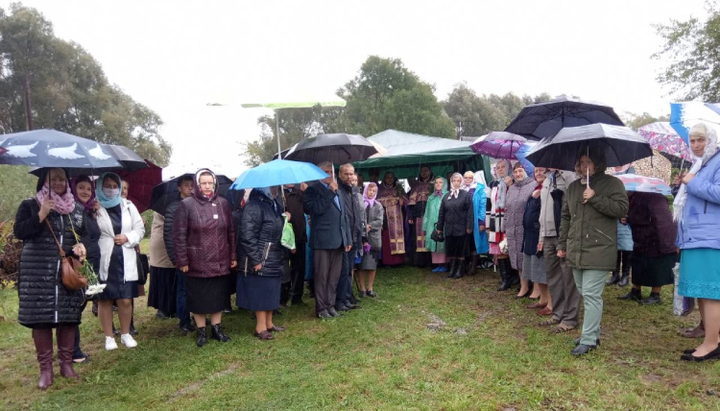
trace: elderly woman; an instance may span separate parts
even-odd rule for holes
[[[75,379],[79,378],[73,368],[72,358],[74,345],[76,325],[80,323],[83,298],[82,291],[70,291],[63,286],[59,246],[65,254],[84,258],[86,251],[83,245],[77,243],[75,234],[84,235],[84,211],[82,206],[77,204],[70,189],[65,171],[57,168],[42,170],[38,182],[36,196],[21,203],[17,212],[14,227],[14,234],[23,244],[19,268],[18,292],[19,300],[18,323],[31,329],[40,370],[38,388],[45,390],[53,384],[53,327],[56,331],[60,372],[63,377]]]
[[[614,268],[617,249],[617,220],[628,213],[628,198],[623,183],[615,177],[606,174],[606,162],[603,150],[590,147],[588,157],[584,148],[576,164],[576,171],[581,178],[568,185],[563,206],[557,257],[566,259],[568,264],[572,269],[577,288],[584,301],[584,313],[582,334],[571,354],[577,356],[586,354],[598,346],[600,339],[600,325],[603,307],[602,294],[607,273]]]
[[[552,309],[550,303],[550,295],[546,271],[544,265],[542,246],[540,243],[540,230],[541,196],[543,185],[546,178],[546,169],[541,167],[536,167],[533,172],[535,181],[534,190],[528,200],[524,211],[522,224],[523,226],[523,272],[528,279],[534,283],[534,289],[539,293],[539,301],[526,307],[529,309],[540,309],[537,315],[552,315]]]
[[[100,269],[98,276],[101,283],[106,284],[104,291],[98,295],[99,307],[99,320],[105,334],[105,350],[117,349],[112,327],[113,301],[117,304],[121,328],[121,342],[128,348],[136,347],[137,343],[129,332],[132,316],[132,300],[138,296],[138,273],[136,248],[144,236],[145,232],[143,221],[135,206],[129,201],[121,197],[122,185],[120,177],[113,173],[103,173],[96,182],[96,193],[100,206],[97,220],[100,231],[99,245],[101,252]]]
[[[516,298],[523,298],[529,295],[531,299],[539,298],[539,289],[535,289],[533,295],[530,295],[531,291],[529,284],[530,282],[530,273],[523,271],[523,255],[522,250],[524,234],[523,225],[523,215],[527,202],[535,190],[537,185],[534,179],[528,176],[520,163],[516,163],[512,172],[514,181],[513,185],[508,188],[505,204],[506,211],[505,226],[505,230],[508,247],[509,258],[512,268],[519,271],[521,278],[521,288]]]
[[[197,328],[197,346],[202,348],[207,342],[206,315],[211,314],[211,338],[221,342],[227,342],[231,339],[224,333],[221,325],[222,315],[230,297],[228,278],[231,268],[237,267],[236,240],[230,203],[218,194],[218,185],[216,175],[210,169],[200,169],[196,174],[193,196],[183,199],[178,206],[174,216],[173,229],[173,245],[177,265],[186,277],[187,310],[193,314]],[[279,303],[279,294],[275,302]]]
[[[437,177],[434,182],[434,191],[430,196],[426,208],[425,215],[423,220],[424,230],[429,233],[435,230],[443,197],[447,194],[447,180],[442,177]],[[431,253],[432,263],[438,266],[432,272],[447,272],[446,264],[448,260],[445,251],[445,242],[436,242],[431,236],[427,236],[426,241],[426,246]]]
[[[506,197],[508,189],[513,183],[513,179],[509,176],[512,166],[508,160],[500,160],[495,164],[494,171],[495,180],[488,185],[491,189],[490,200],[491,205],[486,218],[490,254],[494,256],[495,263],[499,270],[501,278],[501,284],[497,291],[505,291],[520,280],[512,273],[512,268],[507,254],[501,249],[500,245],[505,239],[505,227]]]
[[[488,188],[485,181],[484,172],[481,170],[473,174],[476,186],[475,192],[472,196],[472,201],[474,217],[473,234],[469,236],[472,240],[469,241],[471,261],[470,265],[471,275],[474,274],[477,267],[477,260],[479,255],[488,254],[489,250],[486,228],[486,216]]]
[[[418,178],[408,180],[411,190],[408,197],[408,205],[407,220],[409,225],[410,235],[413,243],[408,246],[409,253],[408,258],[411,265],[422,267],[426,267],[430,265],[431,261],[430,253],[427,248],[427,239],[428,235],[424,228],[423,220],[429,196],[431,194],[434,177],[430,167],[422,164]]]
[[[378,187],[376,183],[370,183],[365,186],[363,194],[365,209],[366,226],[367,234],[367,243],[363,246],[366,251],[363,255],[361,265],[358,271],[358,277],[360,285],[360,297],[368,296],[373,298],[377,297],[373,290],[377,266],[378,258],[381,251],[382,243],[382,238],[381,234],[384,217],[384,211],[382,206],[376,199]],[[368,279],[367,288],[365,282],[366,274]]]
[[[674,283],[673,268],[677,260],[677,254],[675,243],[677,236],[677,227],[672,218],[667,199],[662,194],[637,192],[629,194],[630,205],[627,222],[632,226],[632,238],[634,246],[631,259],[632,263],[632,288],[628,294],[618,298],[624,300],[641,301],[645,304],[661,304],[660,293],[662,286]],[[641,286],[652,287],[651,294],[647,299],[642,300]]]
[[[385,210],[385,215],[382,234],[382,261],[385,266],[393,266],[401,264],[405,262],[405,252],[406,254],[404,227],[403,209],[407,200],[402,186],[392,172],[387,172],[384,176],[383,181],[378,190],[377,201],[379,201]]]
[[[683,179],[683,183],[674,201],[674,215],[678,224],[677,246],[681,249],[681,258],[678,293],[686,297],[698,298],[705,335],[703,343],[693,349],[686,350],[680,359],[696,362],[720,358],[720,348],[718,344],[718,334],[720,330],[720,252],[720,187],[720,160],[716,131],[702,122],[690,129],[689,138],[690,146],[696,161],[690,171]]]
[[[457,279],[463,277],[464,261],[467,255],[467,242],[466,238],[472,231],[474,216],[472,208],[472,200],[471,196],[468,192],[461,189],[463,178],[459,173],[455,173],[451,178],[451,190],[443,197],[440,208],[436,231],[445,233],[446,249],[446,254],[450,262],[451,267],[447,277]]]
[[[237,307],[254,311],[256,319],[256,326],[253,335],[261,340],[273,340],[273,332],[284,331],[283,327],[276,326],[273,322],[273,311],[279,307],[284,257],[284,249],[281,243],[283,224],[282,210],[273,197],[270,188],[255,188],[251,193],[242,213],[238,239],[238,255],[240,267],[237,284]]]

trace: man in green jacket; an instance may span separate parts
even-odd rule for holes
[[[615,267],[617,248],[617,220],[627,215],[629,203],[626,191],[622,182],[615,177],[605,174],[606,162],[603,150],[590,150],[589,157],[583,153],[576,164],[576,172],[584,177],[569,184],[563,204],[562,218],[558,246],[558,257],[565,258],[567,263],[572,269],[576,285],[584,301],[584,314],[582,335],[577,346],[571,353],[577,356],[585,354],[596,348],[600,341],[600,325],[603,307],[602,294],[607,273]],[[589,185],[587,180],[589,174]]]

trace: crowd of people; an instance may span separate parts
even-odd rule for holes
[[[691,169],[675,181],[673,212],[665,196],[626,190],[622,182],[608,171],[603,151],[591,149],[578,155],[575,172],[537,167],[529,175],[521,164],[499,159],[492,167],[493,180],[486,184],[484,171],[450,174],[449,179],[434,175],[431,166],[421,165],[418,176],[407,180],[408,192],[392,172],[372,173],[365,184],[350,163],[341,165],[336,175],[330,162],[317,164],[329,177],[317,182],[251,189],[241,193],[233,204],[219,194],[216,175],[207,168],[177,180],[178,194],[162,214],[155,212],[150,235],[150,276],[148,304],[157,309],[157,318],[176,318],[183,335],[195,331],[196,345],[202,347],[210,340],[231,341],[222,326],[223,313],[231,311],[232,293],[239,308],[250,311],[257,322],[251,334],[263,341],[286,329],[274,322],[281,307],[302,305],[307,282],[316,317],[327,320],[361,308],[360,299],[378,297],[374,288],[377,269],[405,264],[430,268],[456,280],[492,263],[499,275],[498,292],[516,289],[515,297],[533,300],[526,308],[538,311],[538,325],[562,334],[580,327],[580,301],[584,307],[581,335],[571,353],[579,357],[600,346],[604,286],[633,284],[621,299],[651,304],[661,304],[660,289],[674,282],[673,267],[680,260],[679,294],[698,299],[703,322],[683,335],[705,337],[702,344],[681,354],[682,360],[699,361],[719,358],[720,308],[720,236],[720,159],[715,132],[701,123],[691,130],[690,145],[696,160]],[[123,194],[128,186],[116,173],[104,173],[94,180],[80,175],[70,181],[64,169],[42,169],[35,198],[20,203],[14,233],[24,244],[20,265],[19,322],[31,329],[41,373],[38,386],[43,389],[53,384],[53,328],[56,332],[61,376],[77,379],[72,363],[84,361],[78,327],[86,302],[82,291],[72,292],[62,286],[59,251],[89,261],[105,288],[97,297],[97,315],[105,337],[105,350],[117,350],[116,333],[127,348],[136,347],[132,302],[145,288],[140,282],[139,244],[146,232],[138,210]],[[292,224],[295,241],[291,249],[281,239],[286,220]],[[117,309],[121,329],[114,330],[113,311]],[[651,287],[651,294],[643,300],[641,287]]]

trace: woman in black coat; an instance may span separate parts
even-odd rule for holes
[[[80,322],[83,299],[82,291],[70,291],[63,286],[59,251],[55,236],[66,254],[84,258],[86,252],[84,246],[76,241],[75,233],[81,237],[84,233],[84,210],[75,201],[70,189],[65,170],[55,168],[42,170],[38,183],[36,197],[22,202],[17,211],[13,234],[23,243],[19,269],[19,323],[31,329],[40,368],[39,389],[46,389],[53,383],[53,340],[52,329],[56,328],[60,372],[63,377],[77,379],[72,363],[76,324]]]
[[[282,210],[273,199],[269,188],[255,188],[251,193],[247,203],[242,210],[241,222],[237,244],[238,250],[238,263],[239,271],[237,285],[237,306],[255,312],[256,318],[256,328],[253,335],[262,340],[273,340],[272,332],[283,331],[283,327],[275,326],[272,319],[274,310],[279,307],[283,266],[283,248],[281,241],[283,226]]]
[[[447,257],[450,261],[450,270],[446,278],[460,278],[464,275],[463,270],[465,258],[469,250],[466,249],[466,237],[472,233],[473,223],[473,218],[472,197],[467,191],[460,189],[463,178],[459,173],[454,173],[451,178],[451,189],[443,198],[440,207],[437,225],[437,231],[445,234],[446,247],[445,248]]]

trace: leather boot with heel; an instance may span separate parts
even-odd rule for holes
[[[511,283],[510,274],[508,268],[509,268],[506,262],[510,262],[506,259],[498,259],[498,267],[500,274],[501,280],[501,284],[497,290],[498,291],[505,291],[511,288]]]
[[[60,375],[66,378],[77,379],[80,378],[73,368],[72,355],[74,350],[75,332],[75,325],[62,325],[57,328],[58,359],[60,364]]]
[[[446,278],[453,278],[454,276],[454,272],[456,271],[458,263],[458,260],[456,259],[452,259],[450,262],[450,268],[448,271],[448,275],[447,273]]]
[[[460,260],[457,264],[457,266],[452,278],[455,279],[459,279],[463,277],[464,276],[465,266],[465,260]]]
[[[33,329],[32,334],[36,350],[37,359],[39,364],[40,372],[40,376],[38,382],[38,389],[45,390],[53,384],[53,340],[52,329],[48,328],[49,329]]]

